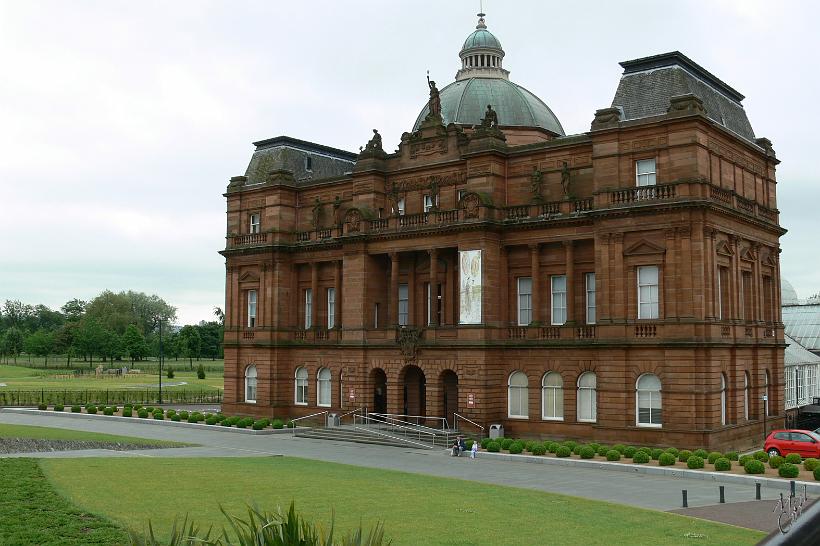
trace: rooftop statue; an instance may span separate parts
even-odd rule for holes
[[[382,138],[377,129],[373,129],[374,136],[368,141],[365,147],[365,150],[370,150],[383,151],[382,144]]]
[[[563,192],[565,197],[569,197],[570,193],[569,194],[570,189],[571,175],[568,163],[564,160],[561,175],[561,181]]]
[[[482,127],[487,128],[497,128],[498,122],[497,112],[492,109],[491,105],[487,105],[487,111],[485,112],[485,116],[482,120]]]
[[[429,106],[430,115],[432,116],[441,117],[441,105],[439,91],[436,86],[435,81],[429,79],[429,72],[427,76],[428,86],[430,91]]]

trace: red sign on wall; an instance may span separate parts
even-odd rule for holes
[[[349,399],[351,402],[355,401],[355,392],[354,388],[350,388],[349,391]]]
[[[473,393],[468,393],[467,400],[467,405],[470,409],[475,407],[475,394]]]

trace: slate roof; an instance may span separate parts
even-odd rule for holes
[[[794,339],[787,335],[784,335],[784,339],[787,344],[789,344],[785,351],[784,364],[787,366],[791,366],[813,364],[820,364],[820,357],[810,351]]]
[[[754,142],[755,135],[741,102],[744,96],[680,52],[676,51],[619,63],[625,69],[611,106],[621,109],[623,120],[637,119],[666,114],[669,107],[671,97],[691,93],[702,100],[708,117],[750,142]]]
[[[287,170],[293,172],[296,181],[302,181],[340,176],[352,170],[358,154],[343,150],[287,136],[279,136],[253,143],[256,147],[245,173],[247,184],[263,183],[267,178],[268,173],[275,170]],[[305,157],[311,157],[312,168],[307,171]]]

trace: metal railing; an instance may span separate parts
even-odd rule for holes
[[[422,426],[431,430],[436,430],[439,428],[443,430],[449,429],[449,425],[446,418],[442,417],[432,417],[416,415],[400,414],[390,414],[374,412],[369,414],[406,423],[407,425],[418,426]],[[428,427],[419,423],[419,421],[425,422],[426,421],[434,421],[441,425],[440,427]]]
[[[293,425],[292,430],[295,437],[297,425],[295,424],[299,421],[310,418],[318,416],[323,414],[327,414],[328,412],[327,410],[319,412],[289,420]],[[326,426],[326,419],[325,421],[322,426]]]
[[[480,430],[479,435],[479,439],[484,438],[484,434],[485,428],[472,420],[457,413],[454,413],[454,430],[459,431],[458,423],[459,419],[467,422],[478,428]]]
[[[339,416],[339,423],[343,425],[343,419],[348,416],[350,415],[354,415],[354,416],[359,412],[360,412],[364,415],[368,414],[367,413],[367,407],[360,407]],[[355,416],[354,419],[355,421]]]
[[[373,434],[402,442],[408,443],[430,449],[436,448],[436,433],[421,430],[418,426],[414,427],[410,427],[396,423],[380,417],[372,413],[368,413],[363,416],[354,414],[354,428]],[[426,443],[423,439],[427,439]]]

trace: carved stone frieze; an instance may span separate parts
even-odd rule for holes
[[[728,161],[759,175],[765,174],[765,170],[762,164],[748,158],[740,152],[711,137],[708,143],[709,150],[716,155],[720,156]]]
[[[392,180],[389,185],[388,196],[397,195],[402,192],[417,190],[428,189],[434,185],[438,188],[454,185],[463,182],[466,178],[466,173],[463,171],[454,171],[446,173],[433,175],[416,176],[404,179]]]
[[[424,328],[416,328],[404,326],[405,327],[397,327],[396,332],[396,343],[399,345],[400,351],[406,361],[415,361],[418,353],[418,348],[419,342],[423,334]]]
[[[480,200],[479,196],[474,193],[468,193],[461,199],[460,206],[464,211],[464,218],[476,218],[479,216]]]

